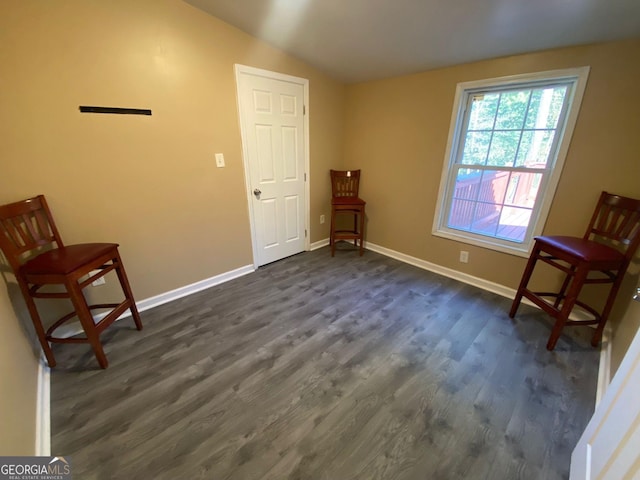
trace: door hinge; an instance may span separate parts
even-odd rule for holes
[[[306,115],[306,105],[303,105],[303,115]]]
[[[305,239],[307,236],[307,231],[305,228]]]
[[[305,171],[304,176],[304,180],[306,183],[307,179],[307,175]]]

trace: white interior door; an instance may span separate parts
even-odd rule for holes
[[[305,108],[308,91],[308,80],[244,66],[236,65],[236,76],[245,168],[245,173],[250,209],[255,266],[260,266],[303,251],[308,248],[308,241],[306,237],[308,212],[308,189],[306,178],[308,167],[308,123]]]
[[[633,341],[616,373],[572,454],[571,461],[570,480],[636,480],[640,479],[640,332],[637,332]]]

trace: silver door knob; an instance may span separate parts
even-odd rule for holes
[[[255,188],[253,192],[256,197],[257,197],[262,193],[260,189],[256,188]]]

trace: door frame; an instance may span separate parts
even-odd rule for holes
[[[305,201],[304,210],[305,218],[304,222],[305,236],[304,251],[310,251],[310,158],[309,113],[308,109],[309,101],[309,80],[303,78],[239,64],[235,64],[236,93],[238,113],[238,119],[240,127],[245,183],[249,215],[254,270],[258,268],[257,253],[258,249],[256,232],[255,217],[251,180],[246,128],[243,120],[239,85],[240,75],[245,74],[298,84],[303,87],[303,94],[304,110],[303,117],[304,165]]]
[[[570,480],[590,480],[595,478],[622,479],[635,472],[637,477],[637,466],[640,456],[638,449],[640,442],[640,382],[640,330],[638,330],[619,367],[597,406],[593,415],[572,453],[571,457]]]

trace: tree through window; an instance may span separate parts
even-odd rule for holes
[[[568,119],[577,114],[576,89],[580,74],[524,79],[514,82],[487,81],[475,86],[464,84],[458,86],[455,127],[443,178],[435,233],[455,237],[526,251],[536,227],[541,226],[540,215],[545,198],[553,194],[558,177],[552,182],[554,172],[559,173],[562,161],[559,157],[560,150],[565,149],[570,135],[567,128]]]

